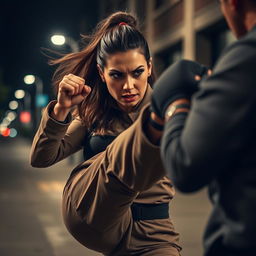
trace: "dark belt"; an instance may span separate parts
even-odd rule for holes
[[[163,219],[169,218],[169,205],[168,203],[156,204],[149,204],[133,203],[131,206],[131,210],[134,222],[135,221],[144,220]]]

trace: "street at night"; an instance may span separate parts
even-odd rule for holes
[[[62,256],[79,255],[93,256],[98,254],[87,249],[74,240],[67,231],[62,221],[61,210],[61,198],[63,187],[71,169],[68,160],[49,168],[40,169],[29,166],[29,158],[30,142],[23,139],[15,138],[17,139],[0,139],[0,202],[1,206],[0,221],[0,256]]]
[[[87,256],[102,255],[86,248],[79,244],[67,231],[62,220],[61,209],[61,201],[62,191],[66,181],[75,163],[70,163],[70,159],[65,160],[48,168],[32,168],[29,163],[30,141],[20,138],[1,138],[0,143],[0,202],[1,206],[0,221],[0,256],[7,256]],[[182,256],[198,256],[202,251],[202,247],[201,243],[203,230],[210,208],[205,189],[201,192],[189,196],[178,193],[171,204],[170,212],[175,224],[177,231],[181,233],[181,243],[183,247]],[[77,155],[73,161],[79,161],[79,155]]]
[[[207,101],[203,97],[210,97],[226,87],[226,79],[216,90],[206,93],[211,86],[218,85],[218,79],[209,86],[204,86],[214,77],[215,65],[229,46],[236,43],[237,39],[223,15],[223,4],[241,4],[249,1],[173,0],[79,0],[11,1],[3,0],[0,5],[0,233],[0,256],[95,256],[103,255],[85,247],[73,238],[63,222],[62,211],[62,193],[71,171],[85,159],[89,161],[100,152],[107,150],[105,155],[100,154],[85,172],[77,172],[71,187],[75,189],[64,194],[64,199],[68,198],[65,220],[73,234],[77,234],[81,243],[90,244],[90,248],[103,248],[107,254],[124,256],[135,255],[165,256],[166,251],[172,255],[179,255],[176,230],[180,235],[181,256],[197,256],[208,255],[208,242],[225,249],[226,224],[234,223],[223,214],[223,226],[219,222],[219,211],[216,223],[207,220],[216,212],[214,200],[208,198],[208,188],[223,178],[231,178],[220,184],[228,188],[233,177],[233,169],[239,167],[240,152],[253,152],[246,141],[243,148],[238,148],[248,131],[237,131],[237,136],[229,137],[234,131],[228,120],[237,120],[237,124],[251,129],[255,126],[252,120],[245,124],[233,113],[225,114],[226,106],[234,95],[226,95],[229,100],[209,101],[209,111],[204,107]],[[84,193],[80,201],[82,218],[77,212],[79,207],[72,200],[77,200],[78,191]],[[30,152],[33,139],[33,166],[52,166],[47,168],[33,168],[30,162]],[[235,213],[229,201],[230,191],[224,204],[231,213]],[[234,242],[232,250],[240,244],[241,237],[250,237],[246,232]],[[129,201],[124,202],[120,188],[127,190]],[[228,125],[226,133],[214,140],[224,125]],[[241,109],[236,112],[241,114],[247,99],[239,99]],[[107,189],[112,178],[119,187]],[[238,220],[233,231],[244,231]],[[243,209],[255,209],[254,199]],[[249,74],[246,79],[234,78],[229,84],[250,79]],[[130,216],[123,214],[123,206],[128,206]],[[232,145],[237,145],[238,151],[233,155]],[[221,114],[215,113],[220,106],[222,101]],[[151,219],[156,225],[149,228]],[[116,215],[124,219],[118,223]],[[254,130],[249,141],[254,141]],[[198,117],[194,123],[190,117]],[[240,197],[241,204],[247,198]],[[168,219],[168,203],[171,220]],[[162,224],[162,218],[170,222]],[[242,97],[246,92],[235,94]],[[245,165],[251,162],[244,158]],[[254,64],[244,68],[250,70]],[[177,63],[180,68],[172,69]],[[236,186],[241,185],[238,178]],[[111,145],[112,140],[119,141]],[[122,231],[118,226],[122,222]],[[228,146],[227,152],[221,153]],[[100,219],[105,212],[105,219]],[[102,240],[97,242],[101,234]]]

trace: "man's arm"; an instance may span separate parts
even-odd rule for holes
[[[250,140],[250,135],[255,132],[255,128],[247,124],[252,114],[252,107],[255,103],[256,88],[255,83],[256,50],[248,45],[235,44],[221,59],[214,70],[212,76],[200,83],[200,91],[193,97],[190,113],[179,113],[173,116],[165,125],[161,146],[162,157],[168,174],[173,181],[177,188],[184,192],[189,192],[198,190],[207,184],[214,178],[231,166],[234,160],[239,158],[239,153],[243,145]]]

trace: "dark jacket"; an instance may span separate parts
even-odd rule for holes
[[[248,255],[252,252],[256,253],[256,218],[256,132],[256,28],[253,28],[245,37],[235,42],[226,49],[213,70],[213,74],[201,82],[199,92],[194,95],[190,112],[175,115],[166,125],[162,141],[161,150],[167,171],[177,188],[184,192],[191,192],[196,191],[209,184],[210,197],[213,204],[213,210],[206,229],[204,241],[205,249],[205,255]]]

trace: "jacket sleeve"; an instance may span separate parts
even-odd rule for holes
[[[34,137],[31,149],[30,156],[30,162],[33,167],[48,167],[56,163],[79,150],[82,148],[82,144],[86,133],[86,129],[81,123],[79,119],[72,120],[71,113],[67,118],[67,123],[58,122],[49,116],[50,111],[51,111],[56,103],[56,101],[51,101],[48,105],[43,114],[40,125]]]
[[[213,71],[212,75],[200,83],[200,91],[194,95],[190,112],[175,115],[169,120],[165,126],[164,133],[161,143],[161,153],[168,175],[172,180],[178,189],[184,192],[190,192],[195,191],[210,183],[214,179],[228,171],[232,170],[236,160],[240,158],[241,152],[244,148],[249,143],[255,132],[256,117],[255,112],[256,92],[255,79],[256,55],[255,46],[248,44],[242,44],[236,41],[228,50],[220,60]]]

